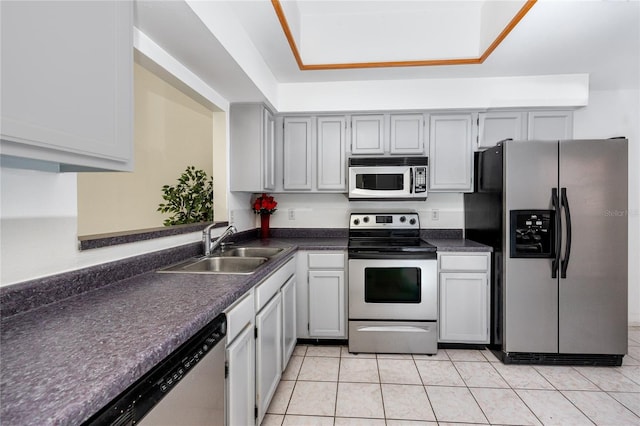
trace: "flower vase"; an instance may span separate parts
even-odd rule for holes
[[[266,239],[269,238],[269,224],[270,214],[261,214],[260,216],[261,220],[261,224],[260,235],[262,239]]]

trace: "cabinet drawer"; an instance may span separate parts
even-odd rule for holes
[[[257,286],[255,293],[255,311],[257,314],[279,290],[281,286],[285,284],[288,279],[295,273],[295,263],[292,259]]]
[[[227,319],[227,344],[231,343],[240,332],[244,329],[247,324],[253,324],[255,315],[254,300],[254,296],[253,291],[248,291],[241,299],[237,301],[229,308],[225,312]]]
[[[332,268],[343,269],[344,267],[345,257],[343,253],[308,253],[308,265],[309,269],[327,269]]]
[[[460,255],[457,254],[453,255],[440,255],[440,270],[443,271],[447,270],[458,271],[487,271],[489,268],[489,255],[484,254],[480,255]]]

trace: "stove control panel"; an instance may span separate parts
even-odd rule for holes
[[[350,218],[350,229],[420,229],[419,216],[417,213],[351,213]]]

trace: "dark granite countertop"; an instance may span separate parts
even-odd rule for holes
[[[166,274],[147,272],[33,309],[7,316],[5,311],[1,322],[0,355],[2,362],[0,381],[1,406],[0,418],[3,425],[48,424],[79,424],[104,406],[228,307],[243,294],[292,258],[296,250],[342,250],[347,248],[347,238],[275,238],[248,242],[241,245],[289,247],[282,254],[272,259],[251,275]]]
[[[2,360],[0,379],[1,408],[0,419],[3,425],[48,424],[79,424],[99,410],[223,311],[243,294],[292,258],[296,250],[346,250],[347,236],[314,234],[304,239],[282,234],[273,239],[246,241],[241,245],[289,247],[285,251],[262,266],[252,275],[161,274],[154,272],[141,273],[106,285],[93,287],[79,294],[21,312],[7,314],[8,310],[4,310],[0,330],[0,356]],[[441,251],[491,251],[488,247],[466,239],[429,239]],[[23,303],[5,291],[3,303]],[[116,270],[118,265],[116,261],[106,269]]]
[[[439,239],[427,238],[426,241],[436,246],[439,252],[491,252],[493,251],[492,247],[471,240],[459,238],[453,238]]]

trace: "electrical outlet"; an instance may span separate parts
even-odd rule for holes
[[[288,219],[291,220],[295,220],[295,209],[288,209]]]
[[[234,223],[234,210],[230,210],[229,213],[229,223],[232,224]]]
[[[431,214],[431,220],[434,221],[438,221],[439,219],[439,210],[437,209],[432,209]]]

